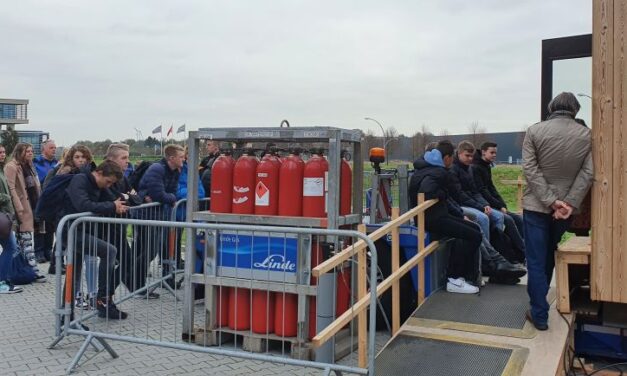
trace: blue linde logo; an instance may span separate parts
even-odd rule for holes
[[[287,259],[282,255],[274,254],[267,257],[261,262],[257,262],[253,264],[254,268],[259,269],[264,269],[276,271],[283,271],[296,272],[296,264]]]
[[[296,236],[280,234],[262,234],[256,233],[253,235],[242,233],[237,234],[228,232],[222,232],[219,237],[218,246],[218,267],[227,268],[253,270],[276,273],[284,273],[294,275],[297,271],[298,257],[297,259],[298,240]]]

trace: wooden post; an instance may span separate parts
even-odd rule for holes
[[[610,139],[614,142],[613,151],[613,189],[612,206],[614,207],[612,220],[613,224],[612,257],[612,302],[627,303],[627,251],[624,246],[627,241],[627,212],[625,206],[625,202],[627,194],[627,149],[625,145],[627,138],[627,23],[627,0],[614,0],[613,21],[613,40],[614,44],[613,55],[614,80],[613,85],[613,100],[609,100],[613,111],[613,134]]]
[[[362,368],[366,368],[368,359],[367,358],[367,315],[365,311],[359,313],[357,318],[358,324],[358,366]],[[358,268],[357,273],[357,300],[362,299],[367,293],[367,280],[366,276],[367,270],[366,249],[359,249],[357,257],[357,264]],[[357,226],[359,232],[366,234],[366,227],[363,223]],[[375,328],[371,328],[371,330],[375,330]]]
[[[518,188],[517,193],[517,200],[518,212],[522,212],[522,208],[523,190],[523,183],[522,176],[520,175],[518,176],[517,185]]]
[[[614,168],[614,159],[621,154],[621,149],[615,150],[616,144],[612,141],[615,136],[614,131],[620,129],[620,124],[614,124],[614,111],[616,90],[615,85],[621,83],[615,77],[615,63],[619,63],[613,52],[621,50],[620,41],[615,39],[615,15],[616,5],[622,3],[624,8],[625,0],[593,0],[593,77],[592,100],[592,128],[594,175],[594,181],[592,191],[592,218],[591,293],[592,300],[612,301],[612,280],[618,276],[613,275],[613,252],[620,252],[620,244],[613,243],[617,240],[614,236],[616,226],[614,212],[623,204],[615,201],[616,178]],[[623,51],[625,41],[623,38]],[[615,46],[616,41],[619,45]]]
[[[418,276],[417,280],[418,290],[418,307],[424,302],[425,296],[425,271],[424,260],[421,260],[418,265]],[[425,220],[424,211],[418,214],[418,221],[417,225],[418,229],[418,247],[417,249],[419,254],[424,251],[425,245]],[[424,193],[418,193],[418,205],[424,203],[425,199]]]
[[[400,289],[399,280],[395,280],[392,285],[392,335],[396,334],[400,328]],[[391,266],[392,274],[398,270],[400,265],[400,247],[399,228],[400,224],[398,224],[391,230],[392,244],[392,258]],[[399,208],[397,207],[392,208],[392,220],[399,218]]]

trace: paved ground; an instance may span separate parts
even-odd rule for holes
[[[51,277],[47,283],[25,286],[22,294],[0,295],[0,316],[4,322],[0,326],[0,375],[62,375],[81,345],[83,337],[73,336],[66,338],[54,349],[46,349],[53,339],[54,328],[52,310],[54,306],[54,282]],[[247,375],[321,375],[321,371],[221,356],[120,342],[110,342],[121,357],[113,360],[106,352],[98,353],[92,348],[88,350],[74,374],[79,375]],[[162,299],[151,301],[132,299],[122,304],[125,310],[131,312],[131,318],[122,322],[106,321],[98,318],[90,319],[87,324],[94,329],[140,337],[176,341],[180,342],[180,322],[172,318],[182,308],[171,295],[162,293]],[[377,335],[377,347],[381,347],[389,337],[384,333]],[[355,356],[341,362],[345,364],[354,364]],[[43,264],[41,270],[47,270],[47,264]],[[234,344],[226,345],[232,349]]]

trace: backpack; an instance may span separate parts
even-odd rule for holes
[[[47,184],[42,192],[35,209],[35,217],[41,220],[53,222],[61,217],[64,210],[64,205],[66,197],[66,189],[69,184],[76,173],[67,173],[69,174],[55,175],[49,183]]]
[[[128,180],[129,186],[137,192],[139,191],[139,184],[143,176],[148,169],[154,162],[150,161],[142,161],[130,175],[129,174]]]

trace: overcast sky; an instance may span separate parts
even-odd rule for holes
[[[0,11],[1,50],[0,77],[0,98],[30,98],[28,129],[45,130],[63,146],[81,139],[97,140],[135,138],[135,126],[147,137],[154,127],[187,124],[188,130],[211,126],[278,126],[282,119],[288,119],[293,126],[320,125],[379,130],[375,123],[363,120],[367,115],[409,136],[425,124],[435,135],[445,129],[450,133],[465,133],[473,120],[491,131],[517,131],[539,120],[541,39],[591,33],[591,0],[536,0],[514,1],[491,0],[391,1],[112,1],[49,1],[19,0]],[[577,91],[590,85],[590,63],[570,74]],[[569,90],[570,78],[559,85]],[[582,98],[583,107],[591,105]]]

